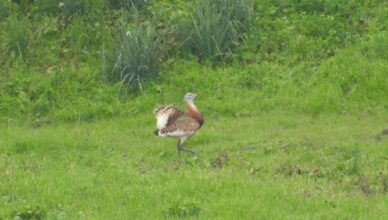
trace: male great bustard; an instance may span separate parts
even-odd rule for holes
[[[172,105],[164,105],[156,107],[153,112],[157,120],[157,128],[154,132],[154,134],[163,137],[169,137],[178,139],[177,148],[179,155],[181,151],[186,151],[194,154],[194,152],[188,149],[183,149],[183,143],[197,131],[204,123],[204,119],[200,112],[197,109],[193,101],[197,94],[190,93],[186,93],[184,97],[184,101],[186,105],[186,113],[181,112],[179,109]]]

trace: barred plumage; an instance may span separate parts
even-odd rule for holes
[[[194,104],[193,99],[197,96],[192,93],[188,93],[184,96],[184,100],[186,104],[187,111],[185,114],[173,105],[162,105],[155,108],[153,112],[157,120],[157,128],[154,133],[159,136],[166,137],[170,137],[179,139],[177,147],[179,154],[181,150],[194,153],[190,150],[182,148],[182,145],[185,140],[193,135],[202,125],[204,121],[202,116]]]

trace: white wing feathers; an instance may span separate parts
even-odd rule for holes
[[[166,127],[168,120],[168,115],[164,114],[159,114],[161,115],[157,117],[157,129],[161,130],[162,129]]]
[[[157,129],[160,130],[166,127],[170,121],[174,120],[182,114],[177,108],[172,105],[161,105],[163,106],[159,106],[153,110],[155,111],[153,112],[157,120]]]

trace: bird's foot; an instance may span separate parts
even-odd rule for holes
[[[182,148],[181,148],[178,150],[179,154],[181,150],[182,151],[188,152],[194,155],[197,154],[193,151],[188,149]]]

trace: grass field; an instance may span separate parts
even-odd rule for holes
[[[267,219],[388,219],[388,2],[383,0],[281,0],[57,0],[0,0],[0,219]],[[196,105],[205,117],[205,124],[186,146],[198,153],[178,155],[175,140],[161,138],[153,135],[156,122],[151,110],[158,104],[175,104],[182,107],[182,96],[189,91],[198,94]]]
[[[65,124],[58,123],[39,127],[23,126],[2,126],[0,131],[2,135],[0,142],[0,218],[31,219],[70,219],[175,219],[186,217],[204,219],[372,219],[382,219],[388,215],[388,137],[375,138],[377,134],[387,127],[388,119],[384,114],[368,115],[321,115],[317,117],[278,112],[251,117],[208,117],[203,128],[187,142],[187,146],[198,153],[194,156],[184,153],[180,158],[176,152],[174,140],[156,137],[152,133],[155,122],[151,114],[127,118]]]

